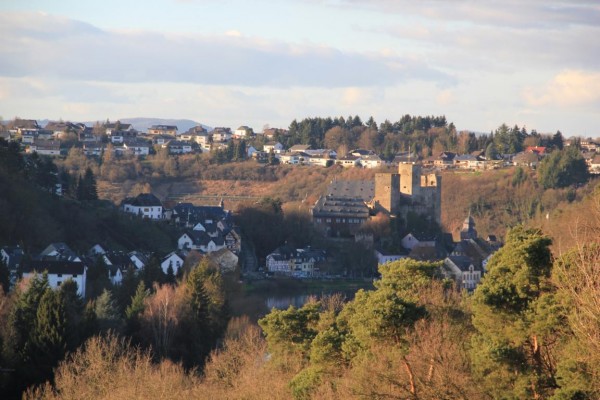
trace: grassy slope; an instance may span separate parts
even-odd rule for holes
[[[568,189],[554,190],[543,190],[536,182],[535,172],[527,171],[525,181],[513,184],[515,169],[481,172],[443,172],[442,223],[445,230],[457,237],[463,221],[471,209],[480,236],[494,234],[502,238],[508,228],[517,224],[530,222],[542,227],[564,243],[573,243],[565,237],[563,228],[554,226],[570,221],[561,215],[571,215],[567,210],[578,207],[567,202]],[[152,190],[164,199],[168,198],[200,204],[216,204],[221,196],[278,197],[284,201],[284,209],[309,209],[333,179],[371,179],[377,171],[371,170],[293,166],[266,167],[252,162],[226,164],[213,167],[219,169],[218,173],[205,171],[204,175],[215,177],[222,174],[230,179],[186,179],[154,180],[151,184]],[[136,185],[132,180],[120,185],[112,185],[100,180],[99,185],[100,196],[118,203],[122,198],[131,194]],[[578,190],[576,204],[596,186],[594,182]],[[226,208],[236,209],[242,202],[251,203],[255,200],[233,201],[225,198]],[[582,219],[586,210],[579,210],[577,218]],[[264,176],[264,180],[256,180],[256,176]],[[552,216],[549,221],[545,219],[546,214]]]

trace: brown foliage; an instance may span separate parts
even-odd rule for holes
[[[54,387],[49,383],[37,388],[31,388],[24,395],[24,399],[138,399],[207,398],[198,388],[198,379],[192,374],[187,374],[181,366],[165,360],[159,364],[154,364],[150,353],[131,347],[128,342],[111,334],[107,337],[92,337],[84,346],[61,363],[56,371]]]

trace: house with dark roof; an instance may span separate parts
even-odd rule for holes
[[[433,165],[437,168],[441,169],[445,169],[452,168],[454,165],[454,158],[456,157],[456,153],[447,151],[442,152],[433,158]]]
[[[458,256],[450,255],[444,259],[443,268],[443,273],[445,276],[454,280],[458,288],[473,291],[480,282],[482,275],[482,270],[481,266],[477,266],[469,257],[463,256]]]
[[[32,260],[23,264],[21,268],[24,279],[32,277],[35,274],[47,273],[50,288],[56,289],[60,287],[62,283],[69,279],[77,283],[78,291],[78,296],[85,297],[86,279],[86,275],[87,267],[83,262],[79,261],[55,260]]]
[[[144,156],[149,155],[150,151],[151,145],[149,141],[138,138],[130,138],[128,139],[124,139],[123,143],[123,147],[127,153],[131,155],[138,156]]]
[[[76,262],[80,262],[81,259],[66,243],[60,242],[49,244],[36,258],[36,259],[40,260],[59,260]]]
[[[178,130],[177,126],[173,125],[152,125],[148,130],[148,134],[151,135],[158,135],[163,134],[176,136],[178,132]]]
[[[189,142],[181,141],[177,140],[173,140],[169,142],[168,142],[167,146],[169,154],[187,154],[192,152],[193,151],[192,144]]]
[[[181,251],[175,251],[170,253],[161,260],[161,266],[162,270],[165,275],[169,273],[169,266],[173,275],[177,275],[179,271],[183,266],[186,257]]]
[[[361,198],[353,197],[338,197],[328,195],[321,196],[311,210],[312,217],[314,225],[328,236],[332,237],[349,236],[353,235],[358,231],[362,224],[368,220],[369,216],[369,209],[365,203]]]
[[[187,229],[178,239],[178,249],[183,250],[196,250],[205,254],[213,252],[221,249],[226,248],[225,238],[221,235],[211,236],[205,231],[199,230],[191,230]]]
[[[56,156],[60,156],[61,152],[60,145],[60,141],[46,140],[35,140],[29,147],[27,152],[32,153],[36,152],[40,155]]]
[[[144,193],[134,197],[125,199],[122,203],[121,207],[124,212],[155,220],[159,220],[163,219],[163,206],[161,201],[156,196],[151,193]]]
[[[302,278],[312,277],[320,274],[320,263],[326,261],[326,251],[309,247],[296,249],[286,245],[276,249],[266,257],[266,267],[269,272],[280,275],[292,276]]]
[[[123,252],[119,252],[111,251],[112,252],[107,252],[101,256],[108,270],[108,274],[109,278],[113,284],[117,285],[121,283],[123,276],[128,269],[132,268],[136,271],[136,266],[131,259],[127,253]]]
[[[541,157],[538,153],[534,152],[520,152],[515,155],[512,159],[512,163],[516,166],[524,166],[528,167],[533,168],[537,167],[541,159]]]
[[[132,124],[125,123],[119,122],[121,121],[117,121],[113,123],[108,122],[104,124],[103,127],[105,131],[106,135],[111,136],[116,132],[119,131],[126,132],[130,132],[134,130]]]

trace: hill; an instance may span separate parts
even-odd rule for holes
[[[180,133],[186,131],[195,126],[201,125],[207,129],[212,129],[208,126],[195,121],[187,119],[163,119],[159,118],[139,117],[134,118],[123,118],[119,120],[124,123],[128,123],[132,124],[135,129],[139,131],[145,132],[150,126],[155,125],[176,125]]]

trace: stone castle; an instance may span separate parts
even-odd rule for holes
[[[370,206],[375,212],[383,212],[392,216],[399,216],[406,220],[406,215],[410,212],[420,215],[431,216],[437,224],[441,224],[441,191],[442,185],[441,176],[434,173],[423,173],[420,165],[413,163],[400,163],[398,167],[398,173],[378,173],[375,177],[375,194]]]
[[[378,213],[383,213],[391,217],[398,217],[406,221],[409,213],[425,216],[439,225],[441,221],[441,176],[431,173],[423,173],[420,165],[413,163],[401,163],[398,167],[398,173],[377,173],[374,180],[364,181],[333,181],[328,188],[326,194],[320,197],[311,210],[314,225],[330,236],[342,236],[353,235],[358,232],[362,224]]]

